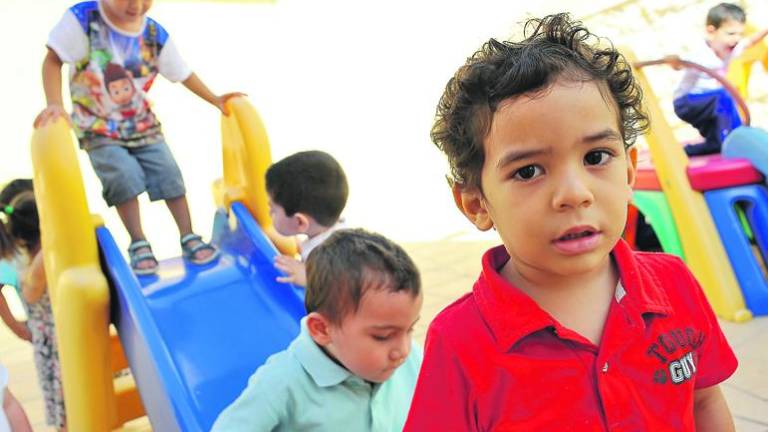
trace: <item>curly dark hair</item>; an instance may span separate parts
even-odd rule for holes
[[[437,107],[436,119],[431,132],[432,142],[447,155],[450,166],[449,182],[464,187],[476,187],[481,190],[480,175],[485,159],[483,142],[489,132],[493,117],[501,102],[514,96],[546,90],[559,78],[580,81],[598,82],[601,91],[616,103],[620,119],[619,129],[627,148],[648,128],[649,120],[641,105],[642,93],[632,74],[631,67],[611,43],[590,33],[581,22],[572,20],[569,14],[563,13],[528,20],[524,25],[524,38],[521,42],[489,40],[462,65],[448,83]]]

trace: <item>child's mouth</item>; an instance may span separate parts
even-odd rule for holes
[[[587,237],[594,234],[594,232],[589,230],[579,232],[567,234],[559,238],[558,241],[564,241],[571,240],[579,238]]]
[[[554,246],[562,253],[569,255],[581,254],[592,250],[597,247],[603,234],[596,229],[591,227],[576,227],[569,230],[564,234],[557,238],[553,242]]]

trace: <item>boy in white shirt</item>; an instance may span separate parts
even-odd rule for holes
[[[703,72],[693,69],[686,69],[683,77],[674,94],[674,109],[678,117],[695,127],[705,139],[705,143],[686,146],[685,150],[688,155],[698,155],[719,153],[725,136],[732,130],[741,125],[739,112],[732,98],[716,79]],[[725,77],[730,61],[742,54],[744,50],[758,43],[768,34],[768,28],[744,39],[746,15],[742,8],[734,4],[722,3],[708,10],[706,26],[706,38],[700,45],[698,49],[685,59],[717,72],[721,77]],[[668,60],[673,67],[680,70],[679,56],[669,56]]]
[[[348,198],[348,186],[345,174],[338,162],[330,155],[321,151],[304,151],[289,156],[273,164],[266,172],[266,185],[269,197],[270,215],[277,231],[284,236],[304,235],[308,238],[299,245],[301,260],[279,254],[274,265],[286,275],[277,279],[281,282],[292,283],[301,286],[306,286],[306,272],[304,263],[312,250],[324,241],[334,232],[345,227],[344,222],[340,217]]]

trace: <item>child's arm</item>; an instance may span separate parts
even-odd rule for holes
[[[21,405],[18,401],[8,389],[4,389],[3,408],[10,425],[12,432],[32,432],[32,428],[28,419],[28,418]]]
[[[58,55],[49,47],[43,63],[42,73],[43,83],[47,106],[43,111],[39,113],[34,122],[34,127],[42,127],[59,117],[63,117],[71,125],[71,121],[63,106],[62,95],[62,81],[61,74],[62,62]]]
[[[229,115],[225,105],[226,101],[232,97],[245,95],[242,93],[236,92],[228,93],[218,96],[212,93],[210,89],[203,83],[195,73],[192,73],[187,79],[182,82],[183,85],[198,96],[215,106],[225,115]]]
[[[735,428],[733,420],[725,399],[718,385],[695,390],[694,395],[694,411],[696,427],[697,432],[706,432],[710,431],[715,432],[734,432]]]
[[[24,277],[22,285],[23,289],[22,293],[25,299],[29,303],[37,303],[46,291],[46,278],[42,253],[38,252],[33,259],[27,272]]]
[[[283,283],[292,283],[306,288],[306,268],[304,263],[288,256],[282,255],[278,255],[275,259],[275,267],[279,270],[283,272],[286,276],[277,277],[277,281]]]
[[[264,368],[270,365],[262,365],[249,380],[247,386],[237,399],[221,412],[212,427],[211,432],[227,432],[231,431],[246,432],[255,432],[272,431],[278,428],[288,416],[286,409],[289,403],[289,397],[285,387],[284,377],[274,376],[267,376],[266,381],[259,379],[264,377]],[[276,381],[279,377],[281,382]]]
[[[745,48],[749,48],[757,44],[765,38],[768,34],[768,28],[761,30],[751,35],[747,36],[747,40]]]
[[[9,329],[18,337],[23,340],[31,341],[31,333],[24,322],[17,321],[11,312],[6,300],[0,291],[0,317]],[[0,289],[3,287],[0,284]]]
[[[465,378],[463,365],[444,335],[432,324],[428,330],[425,346],[423,361],[405,426],[403,432],[415,432],[431,430],[451,430],[473,432],[479,430],[476,426],[476,414],[472,409],[470,384]]]

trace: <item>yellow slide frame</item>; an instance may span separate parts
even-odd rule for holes
[[[676,223],[688,266],[697,278],[716,314],[725,319],[736,322],[743,322],[752,319],[752,313],[747,309],[737,281],[704,198],[702,194],[692,189],[688,180],[686,170],[688,159],[682,147],[676,139],[673,132],[662,111],[657,97],[653,91],[643,70],[634,68],[634,75],[643,92],[644,105],[651,119],[651,128],[645,137],[648,143],[656,172]],[[621,51],[632,65],[638,60],[632,51],[626,48]]]

